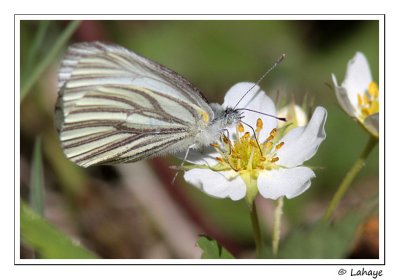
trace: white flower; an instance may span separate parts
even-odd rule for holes
[[[371,72],[366,57],[361,52],[357,52],[353,58],[349,61],[345,78],[341,86],[340,87],[334,74],[332,74],[332,78],[335,89],[336,96],[340,105],[347,114],[358,121],[370,133],[375,137],[379,137],[379,95],[378,86],[374,81],[373,83]]]
[[[308,122],[308,117],[306,113],[299,105],[292,103],[282,108],[277,112],[277,116],[280,117],[286,118],[286,120],[294,125],[295,127],[300,126],[305,126]],[[285,123],[280,123],[282,127]]]
[[[256,138],[240,124],[229,131],[229,140],[227,136],[220,144],[214,144],[206,156],[202,156],[198,153],[191,151],[188,160],[196,164],[195,167],[185,172],[184,177],[186,181],[197,187],[209,195],[219,198],[224,198],[228,197],[233,200],[239,200],[246,197],[247,202],[251,203],[259,191],[264,198],[277,199],[282,196],[289,198],[297,197],[311,186],[311,179],[316,176],[310,168],[302,166],[304,162],[314,156],[320,144],[326,137],[324,129],[327,113],[325,109],[317,106],[310,121],[306,126],[293,128],[288,132],[287,125],[281,128],[277,128],[277,119],[247,111],[243,111],[245,116],[243,121],[255,127],[256,133]],[[243,107],[248,108],[276,116],[275,106],[271,99],[256,85],[253,90],[244,99]],[[233,107],[236,101],[254,84],[250,83],[239,83],[232,87],[225,96],[224,107]]]

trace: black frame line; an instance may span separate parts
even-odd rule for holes
[[[374,16],[383,16],[383,19],[378,19],[379,22],[383,21],[383,82],[385,90],[386,88],[386,14],[14,14],[14,86],[13,84],[14,92],[14,210],[14,265],[18,266],[43,265],[61,266],[80,265],[85,265],[96,266],[101,265],[124,266],[128,265],[135,266],[186,266],[191,265],[202,266],[230,266],[234,265],[247,266],[371,266],[386,266],[386,192],[385,188],[386,184],[386,100],[386,93],[383,104],[384,109],[383,120],[383,133],[384,137],[383,148],[383,205],[383,222],[384,226],[383,245],[383,263],[296,263],[121,263],[117,264],[113,263],[28,263],[16,263],[16,193],[17,189],[16,182],[16,160],[15,156],[16,146],[16,114],[15,110],[16,88],[16,63],[15,59],[16,51],[16,24],[17,16],[95,16],[161,16],[165,15],[170,16],[204,16],[268,16],[295,16],[299,15],[304,16]],[[288,259],[273,259],[274,261],[279,260],[290,260]],[[127,259],[132,261],[145,259]],[[305,19],[287,19],[290,20],[307,20]],[[53,20],[65,20],[63,19],[50,19]],[[104,262],[109,259],[102,259]],[[142,19],[145,20],[152,20],[150,19]],[[210,19],[213,20],[220,20],[218,19]],[[272,20],[279,20],[277,19],[269,19]],[[235,19],[228,19],[233,21]],[[102,19],[96,19],[100,21]],[[323,19],[317,19],[322,21]]]

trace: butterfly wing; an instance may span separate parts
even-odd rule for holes
[[[213,112],[201,92],[180,75],[165,67],[118,46],[96,43],[81,43],[73,45],[69,48],[62,62],[59,74],[59,96],[56,108],[56,123],[63,149],[67,157],[79,165],[85,166],[135,161],[154,155],[168,153],[186,148],[209,123],[213,118]]]

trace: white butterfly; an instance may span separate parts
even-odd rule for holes
[[[59,72],[59,95],[56,107],[56,124],[64,152],[70,160],[83,167],[95,165],[138,161],[148,157],[199,148],[210,144],[218,140],[225,129],[241,121],[241,109],[229,108],[224,109],[220,104],[209,104],[203,94],[187,80],[170,69],[116,45],[94,42],[92,43],[78,43],[70,46],[62,62]]]

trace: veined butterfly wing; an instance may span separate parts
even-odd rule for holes
[[[187,148],[210,123],[214,118],[214,113],[202,93],[184,78],[170,69],[118,46],[96,42],[92,43],[78,43],[69,47],[59,70],[59,95],[56,108],[56,124],[64,152],[69,159],[83,167],[94,165],[136,161],[151,156],[169,153]]]

